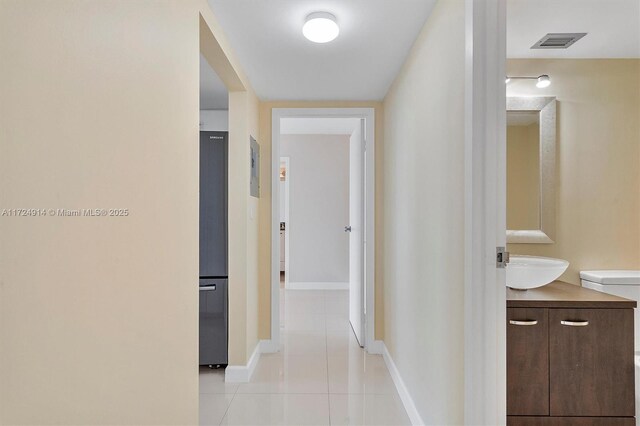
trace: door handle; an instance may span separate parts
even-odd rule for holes
[[[535,320],[509,320],[509,323],[512,325],[525,326],[530,326],[537,325],[539,321]]]
[[[581,327],[589,325],[589,321],[576,321],[562,320],[561,323],[561,325],[576,327]]]
[[[345,226],[344,231],[347,232],[352,232],[352,227],[350,226]]]

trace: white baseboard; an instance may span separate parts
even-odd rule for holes
[[[392,378],[402,402],[412,424],[413,425],[423,425],[425,424],[421,417],[409,392],[392,358],[384,342],[376,341],[377,342],[381,342],[383,358]]]
[[[374,340],[367,348],[367,352],[370,354],[383,355],[385,346],[384,342],[381,340]]]
[[[298,290],[349,290],[349,282],[289,282],[285,289]]]
[[[257,364],[260,357],[260,343],[258,343],[255,348],[247,364],[248,365],[228,365],[225,370],[225,382],[234,383],[245,383],[249,382],[252,375],[255,369]]]
[[[262,340],[259,342],[260,352],[263,353],[275,353],[279,352],[280,348],[279,345],[275,344],[273,340]]]

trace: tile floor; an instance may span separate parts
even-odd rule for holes
[[[238,384],[225,384],[223,370],[200,369],[200,425],[406,425],[411,424],[381,355],[368,355],[359,347],[348,322],[348,291],[286,290],[281,290],[282,346],[278,354],[262,354],[250,383]]]

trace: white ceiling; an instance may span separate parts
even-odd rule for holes
[[[405,59],[407,54],[433,7],[436,0],[208,0],[242,66],[259,97],[265,100],[379,100],[383,98]],[[340,34],[336,40],[326,44],[316,44],[304,38],[302,28],[306,15],[318,11],[325,11],[335,14],[340,28]]]
[[[282,118],[280,125],[280,134],[320,134],[351,135],[356,128],[360,123],[360,119],[356,118]]]
[[[507,58],[640,58],[640,0],[507,0]],[[586,36],[565,50],[557,49],[530,50],[532,45],[548,33],[579,33],[588,32]]]
[[[223,83],[207,62],[203,55],[200,55],[200,110],[228,110],[228,92]]]

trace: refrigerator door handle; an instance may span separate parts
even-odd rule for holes
[[[213,285],[205,286],[203,286],[199,287],[199,291],[215,291],[217,286],[214,283]]]

